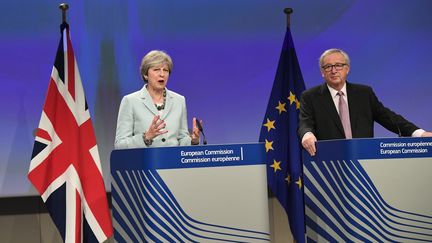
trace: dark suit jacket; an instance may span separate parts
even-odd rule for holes
[[[374,137],[374,122],[377,122],[387,129],[401,136],[410,136],[418,127],[384,106],[377,98],[371,87],[364,85],[350,83],[346,83],[351,126],[353,138]],[[324,84],[312,88],[303,92],[301,99],[301,105],[299,118],[298,135],[301,140],[305,132],[312,132],[318,140],[337,139],[344,139],[345,137],[343,128],[329,90],[325,82]]]

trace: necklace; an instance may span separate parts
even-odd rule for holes
[[[156,109],[159,111],[164,109],[165,108],[166,100],[166,89],[164,89],[163,96],[163,103],[164,104],[160,105],[155,104]]]

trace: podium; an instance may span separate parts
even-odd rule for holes
[[[305,150],[303,154],[304,191],[305,195],[306,238],[317,242],[432,242],[432,138],[382,138],[380,139],[361,139],[322,141],[317,142],[317,156],[311,157]]]
[[[115,150],[111,153],[111,183],[114,237],[117,242],[270,242],[265,154],[263,143],[256,144],[242,144],[170,147]]]

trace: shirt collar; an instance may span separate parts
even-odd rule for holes
[[[331,96],[331,97],[335,98],[338,92],[338,91],[331,87],[327,84],[327,86],[330,92]],[[345,83],[341,90],[347,98],[346,85],[346,81]]]

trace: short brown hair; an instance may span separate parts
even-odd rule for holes
[[[147,82],[147,81],[144,77],[144,75],[147,75],[150,68],[161,64],[165,64],[168,66],[168,70],[171,75],[171,72],[173,67],[173,63],[171,58],[166,52],[159,50],[153,50],[149,52],[143,57],[143,58],[141,62],[140,69],[141,76],[144,81]]]

